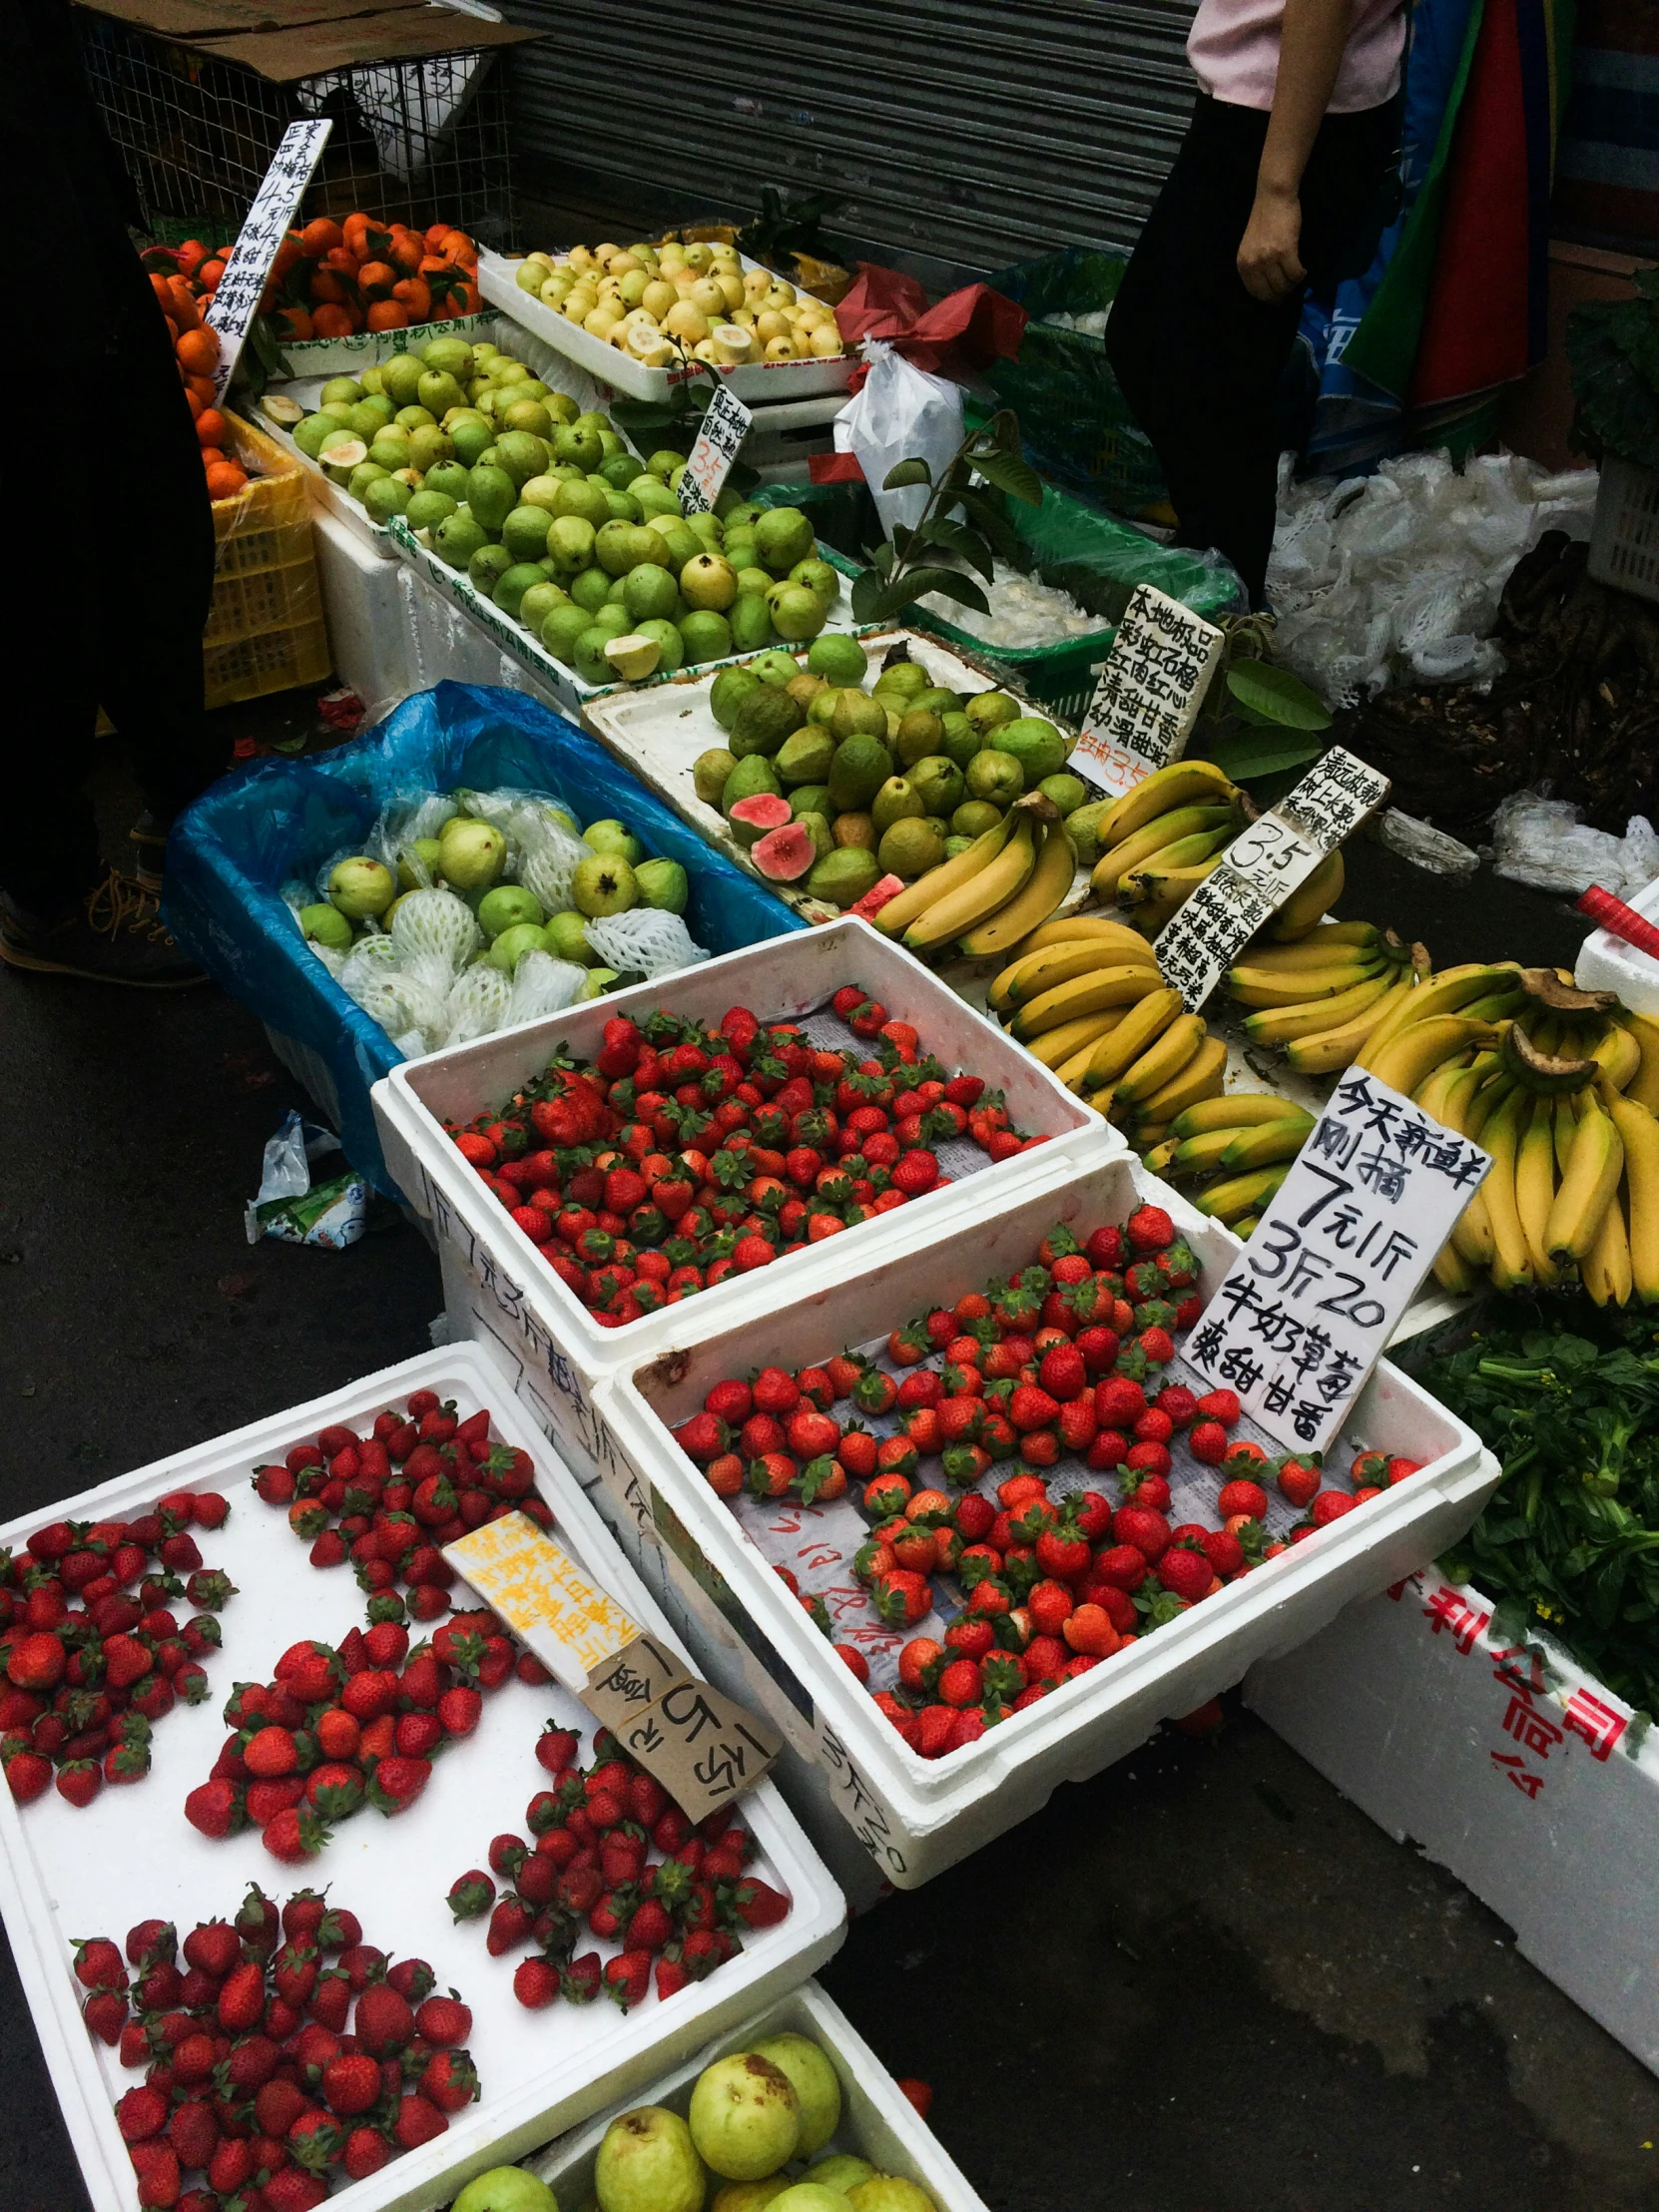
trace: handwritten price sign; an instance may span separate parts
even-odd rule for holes
[[[707,408],[678,488],[683,512],[712,511],[753,420],[753,413],[722,383]]]
[[[275,259],[318,163],[332,128],[330,120],[292,124],[287,128],[254,202],[218,285],[208,320],[221,338],[221,355],[214,379],[216,404],[227,388],[263,293]]]

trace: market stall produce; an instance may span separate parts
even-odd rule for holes
[[[626,350],[646,366],[663,367],[690,357],[722,366],[839,356],[845,349],[830,305],[762,268],[744,262],[735,246],[704,242],[574,248],[558,257],[533,252],[515,267],[515,283],[594,337]]]

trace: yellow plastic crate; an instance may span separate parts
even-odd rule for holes
[[[283,449],[252,423],[227,410],[229,451],[250,471],[250,482],[238,496],[212,504],[217,548],[215,589],[204,639],[205,705],[212,708],[324,679],[332,666],[314,560],[304,471]]]

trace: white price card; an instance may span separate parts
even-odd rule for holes
[[[214,377],[216,403],[226,390],[260,302],[273,264],[323,151],[333,124],[327,120],[291,124],[286,130],[253,204],[217,287],[208,320],[221,339],[221,355]]]
[[[753,420],[753,412],[732,394],[728,385],[722,383],[707,408],[678,488],[683,512],[712,511]]]
[[[1291,1450],[1323,1451],[1339,1433],[1351,1405],[1453,1227],[1492,1164],[1489,1154],[1363,1069],[1346,1074],[1259,1223],[1183,1347],[1184,1356],[1212,1387],[1229,1387],[1266,1430]]]
[[[1088,761],[1091,780],[1117,797],[1184,753],[1221,653],[1224,633],[1154,587],[1142,583],[1132,594],[1083,720],[1077,754]]]
[[[1218,865],[1194,890],[1155,940],[1154,950],[1166,982],[1180,990],[1189,1011],[1201,1006],[1242,945],[1268,923],[1277,910],[1322,861],[1388,794],[1389,781],[1341,747],[1334,747],[1284,801],[1234,838]]]

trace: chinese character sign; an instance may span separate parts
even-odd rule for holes
[[[221,338],[221,356],[215,375],[215,401],[221,398],[227,388],[276,255],[322,153],[332,127],[330,120],[291,124],[285,132],[254,202],[219,282],[208,319]]]
[[[1484,1151],[1431,1118],[1404,1095],[1354,1068],[1341,1083],[1261,1221],[1197,1325],[1186,1348],[1187,1358],[1212,1386],[1233,1387],[1245,1407],[1289,1449],[1324,1450],[1335,1438],[1358,1392],[1458,1217],[1492,1163]]]
[[[1223,645],[1223,633],[1156,588],[1143,583],[1133,592],[1084,718],[1078,753],[1089,761],[1092,778],[1115,796],[1132,788],[1154,770],[1180,758],[1188,742]]]
[[[683,512],[712,511],[753,420],[752,412],[722,383],[707,408],[678,488]]]

